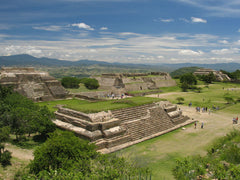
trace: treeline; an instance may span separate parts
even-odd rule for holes
[[[223,137],[218,139],[208,150],[207,155],[203,157],[199,156],[188,157],[182,160],[177,160],[177,166],[172,170],[173,174],[176,179],[181,179],[185,180],[190,179],[240,179],[240,146],[239,148],[240,140],[240,130],[235,130]]]

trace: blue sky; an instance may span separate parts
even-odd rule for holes
[[[38,57],[46,57],[72,61],[85,59],[112,62],[133,63],[183,63],[187,62],[196,63],[217,63],[240,62],[240,0],[40,0],[0,0],[1,4],[0,9],[0,55],[28,54]]]

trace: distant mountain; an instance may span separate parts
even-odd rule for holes
[[[208,64],[201,64],[185,63],[181,63],[177,64],[162,64],[165,66],[170,67],[175,70],[180,68],[187,67],[191,67],[208,68],[213,69],[218,71],[222,69],[223,70],[230,72],[237,71],[235,70],[240,69],[240,63],[224,63]]]
[[[171,72],[177,69],[184,67],[196,67],[209,68],[217,70],[223,69],[223,70],[231,72],[240,69],[240,64],[238,63],[229,63],[207,64],[196,64],[190,63],[168,64],[158,64],[154,65],[148,64],[141,64],[119,63],[110,63],[102,61],[86,60],[72,61],[53,59],[44,57],[40,58],[38,58],[25,54],[20,54],[22,55],[4,56],[0,56],[0,67],[5,66],[30,66],[37,67],[35,66],[54,67],[72,67],[83,66],[81,67],[88,66],[95,66],[93,65],[101,66],[107,68],[107,67],[135,69],[141,69],[154,71],[158,71]]]
[[[25,54],[20,54],[22,55],[4,56],[0,56],[0,67],[5,66],[37,66],[58,67],[62,67],[91,66],[95,65],[99,66],[108,67],[125,68],[136,69],[147,69],[157,71],[163,71],[167,72],[172,71],[172,69],[168,67],[164,67],[163,65],[152,65],[140,64],[120,63],[110,63],[102,61],[87,60],[71,61],[54,59],[42,57],[43,58],[38,58]]]

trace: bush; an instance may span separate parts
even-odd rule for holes
[[[11,154],[12,153],[7,150],[5,150],[0,156],[0,161],[3,167],[4,166],[11,165],[10,159],[12,158]]]
[[[99,86],[98,80],[90,78],[85,78],[81,79],[81,82],[84,83],[85,87],[88,89],[97,89]]]
[[[66,88],[77,88],[75,89],[79,88],[80,79],[79,79],[75,77],[63,77],[61,81],[62,85]]]

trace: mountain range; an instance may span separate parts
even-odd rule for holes
[[[131,69],[150,69],[154,71],[160,71],[171,72],[179,68],[186,67],[197,67],[208,68],[216,70],[224,69],[223,70],[231,72],[240,69],[240,63],[228,63],[206,64],[199,64],[189,63],[167,64],[141,64],[111,63],[102,61],[86,60],[73,61],[63,60],[53,59],[44,57],[40,58],[37,58],[33,56],[25,54],[19,54],[21,55],[4,56],[0,56],[0,67],[7,66],[31,66],[36,67],[34,66],[56,67],[62,67],[91,66],[96,65],[106,67],[130,68]]]

